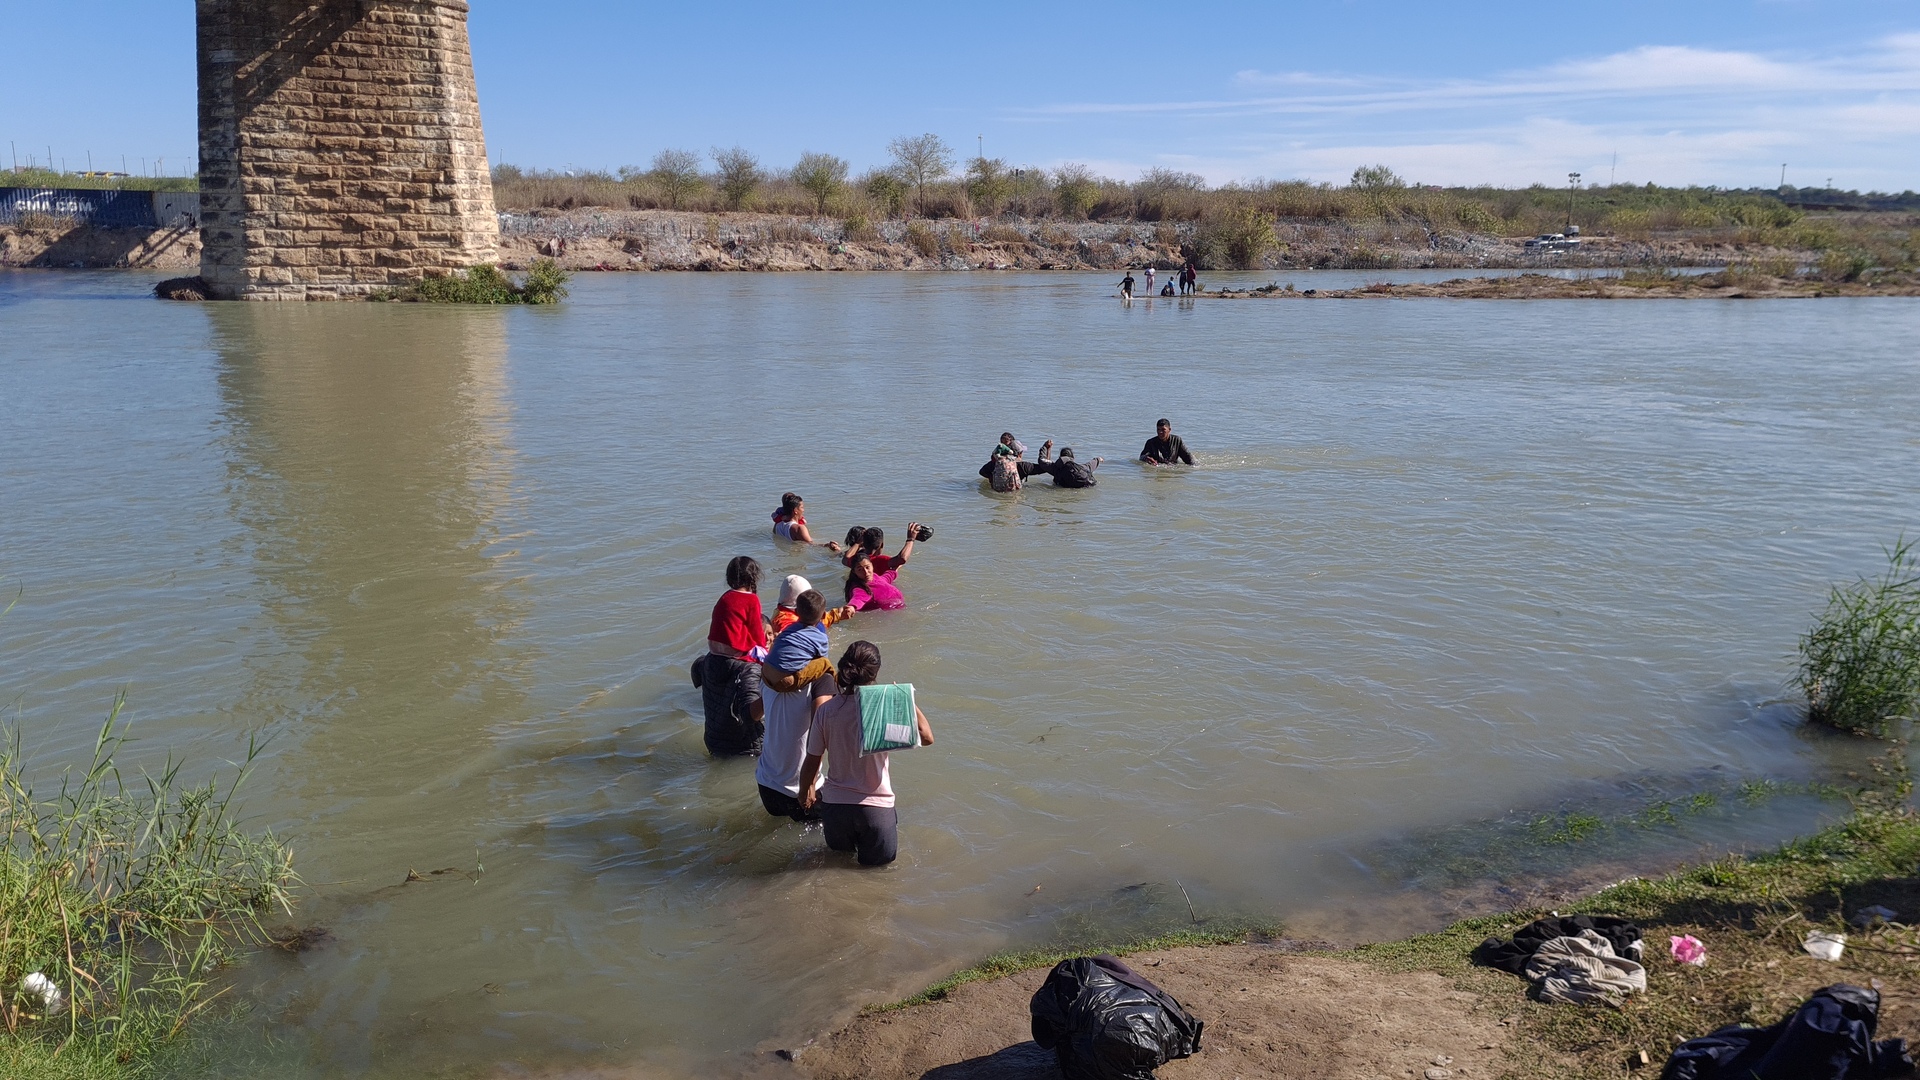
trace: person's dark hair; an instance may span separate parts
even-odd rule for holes
[[[1011,444],[1014,440],[1014,435],[1010,432],[1003,432],[1000,437],[1000,441],[1004,444]]]
[[[843,543],[844,547],[851,549],[862,545],[867,530],[863,527],[855,525],[849,528]]]
[[[861,541],[862,547],[876,554],[884,553],[885,541],[884,532],[881,527],[869,527],[864,529]]]
[[[762,570],[756,560],[747,556],[736,556],[726,566],[726,581],[729,589],[747,589],[757,592]]]
[[[795,510],[803,501],[802,497],[793,492],[787,492],[782,495],[781,502],[781,512],[791,519]]]
[[[845,601],[850,603],[852,590],[856,587],[855,576],[859,571],[859,563],[866,556],[858,556],[849,565],[849,573],[844,584],[844,591]],[[872,566],[869,560],[869,570]]]
[[[1171,427],[1170,419],[1162,418],[1156,421],[1156,428],[1162,426]]]
[[[824,596],[816,590],[809,589],[797,596],[794,610],[797,617],[797,626],[810,626],[821,621],[826,611],[827,606]]]
[[[843,693],[852,691],[860,686],[872,684],[878,676],[882,661],[880,651],[874,643],[864,640],[859,640],[850,644],[837,664],[836,679]]]
[[[1074,451],[1069,447],[1063,447],[1058,453],[1059,460],[1074,460]]]

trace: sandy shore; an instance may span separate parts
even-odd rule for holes
[[[1869,281],[1832,281],[1737,271],[1680,276],[1636,275],[1572,278],[1541,274],[1453,279],[1436,283],[1397,284],[1384,281],[1352,289],[1304,289],[1276,284],[1248,289],[1228,289],[1198,293],[1196,299],[1216,300],[1265,299],[1281,300],[1376,299],[1429,297],[1472,299],[1728,299],[1815,298],[1833,296],[1920,296],[1920,277],[1908,274],[1886,276]]]

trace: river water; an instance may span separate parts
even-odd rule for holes
[[[276,1032],[317,1075],[393,1075],[546,1060],[727,1068],[999,949],[1241,916],[1361,933],[1434,922],[1486,887],[1551,871],[1536,825],[1572,808],[1614,821],[1705,792],[1716,804],[1657,827],[1619,825],[1605,857],[1630,864],[1711,846],[1770,844],[1839,812],[1812,796],[1734,797],[1861,769],[1859,745],[1806,734],[1782,689],[1796,641],[1831,582],[1878,568],[1881,544],[1919,525],[1920,305],[1904,300],[1117,303],[1108,275],[586,275],[554,310],[157,303],[142,275],[0,273],[0,578],[21,600],[0,624],[4,697],[34,756],[52,768],[84,751],[117,690],[127,691],[138,762],[180,752],[205,774],[259,731],[274,737],[242,795],[249,820],[289,838],[306,881],[299,921],[325,924],[333,940],[299,957],[264,956],[240,975]],[[887,678],[915,683],[939,741],[894,760],[904,854],[889,870],[862,873],[758,807],[750,761],[708,759],[688,670],[733,554],[839,591],[833,559],[770,540],[768,515],[783,490],[801,491],[820,535],[920,519],[936,529],[901,577],[909,610],[860,616],[833,636],[880,643]],[[990,494],[974,473],[1001,429],[1108,457],[1093,490]],[[1198,470],[1147,470],[1127,460],[1164,414],[1202,459]],[[1294,273],[1301,289],[1380,276]]]

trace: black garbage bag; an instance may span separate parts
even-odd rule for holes
[[[1113,956],[1103,955],[1071,959],[1055,966],[1030,1005],[1033,1038],[1040,1047],[1053,1050],[1066,1080],[1150,1080],[1156,1068],[1172,1060],[1188,1057],[1199,1051],[1203,1027],[1169,994]]]
[[[1880,1001],[1878,991],[1837,983],[1817,991],[1787,1019],[1763,1029],[1733,1024],[1683,1044],[1672,1053],[1659,1080],[1868,1080],[1903,1075],[1914,1069],[1903,1039],[1873,1041]]]

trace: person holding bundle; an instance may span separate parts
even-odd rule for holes
[[[930,724],[915,702],[911,684],[874,685],[883,662],[878,647],[867,640],[854,641],[839,660],[838,693],[817,707],[805,738],[805,756],[796,785],[801,811],[818,811],[830,850],[854,853],[860,866],[884,866],[896,860],[898,851],[896,799],[890,783],[890,751],[933,744]],[[825,761],[825,780],[816,788]]]

